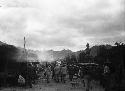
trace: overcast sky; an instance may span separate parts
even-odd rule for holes
[[[51,49],[60,50],[65,48],[66,49],[70,49],[74,51],[84,49],[87,42],[92,46],[98,44],[103,44],[107,43],[112,44],[116,41],[125,41],[125,0],[0,0],[0,41],[2,41],[18,46],[23,47],[23,37],[26,36],[27,44],[27,48],[37,49],[44,50]]]

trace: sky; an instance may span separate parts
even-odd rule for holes
[[[91,47],[92,46],[99,44],[113,44],[117,41],[121,42],[125,42],[125,0],[0,0],[0,41],[15,45],[19,47],[23,47],[23,38],[25,35],[26,39],[26,47],[31,49],[40,50],[45,50],[52,49],[56,50],[69,49],[73,51],[76,51],[81,50],[85,48],[86,43],[89,43]]]

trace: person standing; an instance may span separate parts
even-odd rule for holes
[[[21,75],[19,75],[18,80],[19,86],[24,86],[25,84],[25,78]]]
[[[55,81],[58,82],[59,82],[60,70],[60,66],[57,65],[54,69],[55,75]]]
[[[108,65],[105,65],[104,68],[104,74],[103,72],[104,78],[104,83],[105,91],[109,91],[110,87],[110,83],[111,85],[110,80],[111,82],[110,75],[110,69]]]
[[[69,80],[72,81],[74,73],[76,72],[74,72],[74,68],[73,64],[69,64],[71,65],[68,65],[67,70],[68,70]]]
[[[45,69],[45,76],[48,84],[50,82],[51,70],[49,66]]]
[[[67,69],[67,67],[63,65],[60,70],[61,78],[61,82],[65,83],[66,79]]]

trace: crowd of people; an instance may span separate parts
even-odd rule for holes
[[[61,82],[65,83],[66,81],[66,77],[68,70],[67,72],[67,68],[66,65],[60,65],[62,66],[58,65],[54,65],[56,66],[50,64],[42,65],[41,64],[33,65],[32,63],[28,63],[28,65],[24,67],[27,67],[25,68],[21,69],[23,70],[19,70],[22,72],[19,72],[18,77],[18,83],[23,86],[27,86],[27,85],[31,87],[32,87],[32,84],[35,83],[35,80],[40,79],[41,79],[41,78],[46,80],[47,83],[50,83],[51,78],[52,79],[56,82],[58,83]],[[38,66],[39,65],[41,66]]]
[[[28,75],[26,75],[26,76],[22,74],[23,75],[18,75],[21,76],[17,79],[21,79],[25,81],[19,81],[24,84],[24,83],[30,86],[31,88],[32,86],[32,84],[35,83],[36,78],[37,79],[41,79],[41,78],[45,80],[48,83],[50,83],[52,80],[56,82],[57,83],[66,83],[67,79],[68,80],[71,82],[73,81],[74,77],[79,79],[81,79],[81,80],[85,87],[86,85],[88,89],[90,88],[89,84],[91,81],[92,80],[98,80],[100,81],[100,85],[102,85],[106,88],[108,88],[106,84],[107,84],[108,81],[109,83],[109,76],[108,78],[110,71],[110,70],[109,66],[106,65],[102,67],[98,66],[100,65],[94,64],[95,65],[90,64],[84,65],[85,64],[81,65],[79,64],[59,65],[55,65],[47,64],[43,66],[37,67],[39,66],[33,67],[34,66],[30,64],[27,66],[29,66],[26,71],[27,72],[22,72]],[[87,79],[88,82],[86,84],[84,80],[85,79]],[[88,91],[90,90],[86,90],[87,91]]]
[[[33,84],[34,84],[39,80],[43,80],[47,83],[55,82],[56,83],[64,83],[64,84],[68,82],[75,84],[74,81],[76,79],[80,79],[80,80],[86,88],[86,91],[89,91],[90,87],[91,88],[90,84],[92,80],[99,81],[101,86],[103,86],[105,89],[105,91],[109,91],[109,90],[114,83],[119,83],[120,85],[120,80],[121,78],[120,73],[122,71],[117,71],[119,72],[118,74],[112,70],[113,68],[114,67],[108,64],[101,65],[94,63],[81,63],[63,64],[54,64],[50,63],[42,64],[38,63],[36,64],[32,63],[28,62],[30,63],[22,63],[22,64],[19,71],[16,75],[15,81],[17,81],[20,87],[21,86],[30,86],[32,89]],[[119,70],[120,68],[122,66],[119,66]],[[115,82],[114,80],[115,78]],[[88,81],[85,81],[86,80]]]
[[[47,83],[51,82],[50,81],[50,79],[52,79],[56,82],[58,83],[61,82],[65,83],[66,79],[67,71],[67,67],[64,65],[60,65],[62,66],[57,65],[54,67],[53,68],[51,65],[47,66],[46,66],[43,71],[44,76],[43,74],[44,78],[46,78]]]

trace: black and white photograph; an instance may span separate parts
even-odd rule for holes
[[[125,91],[125,0],[0,0],[0,91]]]

